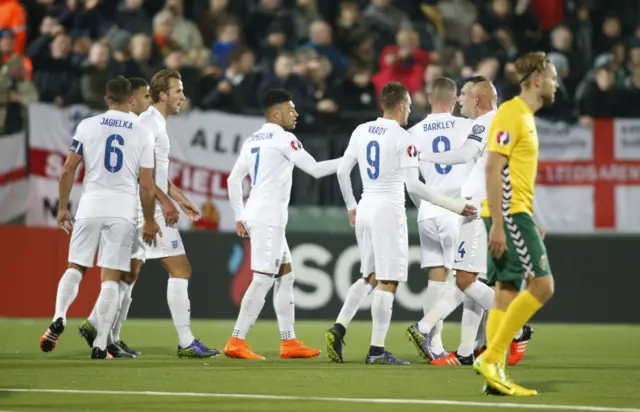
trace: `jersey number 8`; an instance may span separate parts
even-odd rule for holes
[[[367,148],[367,161],[369,166],[370,166],[367,170],[367,175],[371,180],[375,180],[379,177],[380,169],[380,147],[378,141],[373,140],[368,143]]]
[[[116,141],[120,146],[124,146],[124,140],[122,136],[117,134],[113,134],[108,137],[106,141],[106,148],[105,152],[104,165],[107,171],[111,173],[116,173],[122,169],[123,163],[123,154],[122,150],[118,147],[113,145]],[[113,164],[114,157],[115,155],[115,164]]]
[[[445,136],[437,136],[433,141],[432,145],[432,149],[433,153],[438,153],[450,151],[451,147],[450,140]],[[434,164],[435,168],[438,173],[444,175],[449,173],[452,169],[452,165],[446,165]],[[442,142],[444,147],[443,150],[440,150],[440,143]]]

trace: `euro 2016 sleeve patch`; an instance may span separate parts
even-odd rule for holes
[[[290,143],[291,146],[293,150],[298,150],[302,148],[302,145],[300,141],[296,140],[292,140]]]
[[[411,158],[414,158],[418,156],[418,152],[416,147],[413,145],[409,145],[407,149],[408,156]]]
[[[510,142],[510,133],[506,131],[499,131],[496,135],[496,140],[499,145],[504,146],[508,145]]]

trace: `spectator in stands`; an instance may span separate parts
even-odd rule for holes
[[[295,64],[295,58],[293,54],[289,52],[283,52],[276,57],[273,67],[273,73],[265,77],[261,83],[257,93],[260,95],[265,91],[270,89],[283,88],[291,93],[299,113],[309,113],[309,111],[314,110],[315,103],[312,97],[311,85],[309,81],[301,77],[294,72]]]
[[[336,21],[335,28],[335,44],[344,54],[351,54],[357,44],[361,44],[362,40],[369,37],[368,28],[364,20],[360,14],[360,10],[358,4],[355,0],[345,0],[340,3],[340,8],[339,15]]]
[[[254,108],[257,106],[256,93],[260,80],[258,76],[254,71],[255,67],[255,55],[249,48],[242,46],[229,52],[228,59],[229,64],[224,73],[223,77],[218,83],[215,89],[208,92],[201,100],[201,106],[205,109],[212,109],[237,113],[241,113],[246,109]]]
[[[331,125],[331,119],[335,119],[340,107],[340,103],[344,101],[340,83],[335,75],[332,71],[332,66],[330,61],[326,56],[322,56],[309,64],[309,78],[312,84],[313,90],[313,97],[315,101],[316,121],[322,121],[328,129]]]
[[[59,106],[63,106],[81,102],[82,100],[77,79],[77,66],[74,62],[71,53],[71,38],[65,33],[60,31],[53,37],[45,35],[30,46],[29,53],[34,69],[34,81],[38,89],[42,102],[52,102]]]
[[[530,9],[530,0],[518,0],[513,9],[510,0],[492,0],[489,6],[480,19],[480,23],[485,27],[490,34],[494,35],[498,29],[505,28],[515,34],[515,44],[519,51],[526,52],[533,48],[539,40],[541,34],[539,21]]]
[[[293,12],[293,19],[295,26],[296,36],[298,43],[304,43],[310,40],[310,28],[313,22],[322,18],[318,12],[316,0],[297,0]]]
[[[72,37],[76,37],[85,34],[94,39],[101,37],[106,31],[109,25],[100,12],[95,8],[101,0],[66,0],[67,10],[60,15],[60,23]]]
[[[13,56],[19,54],[15,52],[16,34],[12,31],[14,30],[7,29],[3,30],[0,30],[0,67],[7,63],[9,59]],[[25,70],[25,74],[27,79],[32,79],[33,69],[32,62],[28,57],[24,57]]]
[[[499,53],[502,61],[511,62],[515,61],[520,54],[516,43],[514,39],[513,33],[510,29],[506,28],[498,28],[495,33],[496,40],[500,48]]]
[[[609,15],[603,20],[601,31],[596,33],[594,40],[594,52],[596,56],[605,53],[611,53],[614,45],[622,41],[622,28],[621,23],[618,17],[614,15]]]
[[[83,65],[81,69],[80,88],[84,103],[90,107],[97,110],[106,110],[106,105],[104,99],[104,93],[108,82],[114,77],[113,73],[109,70],[110,58],[110,51],[107,45],[100,42],[96,42],[91,47],[88,59]]]
[[[472,72],[470,67],[466,65],[464,54],[460,49],[452,47],[444,47],[440,54],[439,62],[442,66],[444,71],[444,76],[451,78],[457,81],[462,77],[470,77]]]
[[[630,59],[629,65],[630,75],[626,78],[625,83],[625,87],[634,90],[640,90],[640,38],[636,37],[631,37],[629,44],[629,55]]]
[[[504,73],[502,78],[500,81],[500,87],[502,90],[502,97],[504,101],[510,100],[512,98],[520,94],[521,89],[520,86],[520,80],[516,71],[514,63],[507,63],[504,67]]]
[[[26,78],[25,58],[17,54],[13,54],[0,71],[0,135],[16,133],[24,129],[27,122],[27,109],[29,104],[37,102],[39,97],[38,92],[34,83]]]
[[[407,87],[410,94],[412,94],[423,86],[423,79],[425,68],[433,61],[428,53],[420,48],[418,36],[414,30],[410,29],[402,29],[397,33],[396,40],[396,45],[387,46],[382,52],[379,59],[380,71],[373,76],[373,81],[376,87],[377,95],[385,83],[393,81],[398,81],[403,83]]]
[[[333,45],[332,30],[330,25],[323,21],[319,20],[312,23],[310,27],[310,40],[306,46],[315,50],[321,56],[327,57],[331,63],[334,71],[339,74],[344,73],[348,67],[348,60],[344,55],[337,47]]]
[[[240,44],[240,27],[236,22],[232,21],[220,26],[218,34],[218,38],[211,47],[211,52],[216,64],[223,68],[227,68],[227,56],[229,52],[237,48]]]
[[[209,0],[210,6],[201,16],[199,20],[199,28],[202,35],[204,45],[210,47],[217,40],[219,27],[226,23],[234,22],[238,24],[238,17],[228,10],[229,0]]]
[[[380,50],[388,45],[393,44],[397,32],[401,29],[410,29],[412,25],[408,15],[403,11],[391,5],[390,0],[371,0],[370,5],[364,10],[363,15],[367,26],[371,28],[372,33],[375,37],[376,49]]]
[[[550,35],[551,45],[551,49],[550,51],[562,54],[568,59],[570,70],[569,77],[565,80],[565,85],[573,96],[573,92],[586,73],[588,68],[585,64],[583,57],[574,45],[574,39],[573,35],[567,26],[561,25],[552,30]]]
[[[463,48],[465,63],[471,67],[475,67],[480,60],[485,56],[494,52],[498,47],[496,43],[489,35],[486,29],[479,23],[475,23],[471,25],[470,34],[470,43]]]
[[[0,30],[10,30],[15,33],[16,39],[14,46],[15,53],[24,54],[27,40],[27,31],[26,33],[27,18],[24,7],[21,4],[19,0],[0,0]]]
[[[433,63],[428,65],[424,71],[424,86],[412,94],[412,102],[416,112],[415,116],[420,118],[431,112],[431,107],[428,98],[429,94],[431,94],[433,85],[436,79],[443,77],[445,74],[444,68],[438,64]]]
[[[173,13],[174,21],[174,29],[172,35],[172,39],[179,45],[181,50],[185,53],[189,61],[193,60],[195,58],[195,54],[203,47],[203,41],[202,36],[196,24],[184,17],[184,7],[183,0],[166,0],[165,8]]]
[[[127,77],[141,77],[149,80],[152,77],[159,62],[154,58],[151,38],[145,34],[140,33],[133,36],[130,40],[128,48],[128,55],[122,56],[126,58],[123,63],[124,68],[123,71]]]
[[[244,25],[244,32],[247,43],[253,50],[260,50],[264,40],[268,38],[269,31],[275,23],[283,30],[286,35],[287,41],[285,48],[291,50],[299,44],[296,35],[295,25],[292,14],[283,7],[282,0],[259,0],[259,5],[257,9],[250,14]]]
[[[536,115],[554,121],[561,121],[573,123],[577,120],[575,113],[575,108],[573,96],[568,89],[565,82],[570,76],[570,63],[568,58],[564,54],[553,52],[546,56],[556,68],[558,75],[558,88],[555,97],[555,101],[551,107],[543,107]]]
[[[143,9],[143,0],[124,0],[121,4],[114,18],[114,22],[120,29],[128,31],[130,34],[143,33],[148,35],[152,35],[152,21],[147,11]]]
[[[592,123],[593,118],[603,118],[624,117],[627,110],[628,102],[624,101],[624,93],[615,86],[615,67],[611,61],[602,61],[600,65],[596,66],[593,80],[588,81],[583,93],[579,96],[578,107],[581,124],[588,125]]]
[[[172,12],[168,10],[162,10],[156,14],[153,21],[153,25],[155,45],[157,46],[163,56],[170,51],[180,49],[180,45],[173,39],[175,24],[175,18]]]

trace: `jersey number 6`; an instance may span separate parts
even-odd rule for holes
[[[367,170],[367,175],[371,180],[375,180],[379,177],[380,167],[380,147],[378,141],[373,140],[368,143],[367,148],[367,161],[369,166],[370,166]]]
[[[432,149],[433,153],[438,153],[450,151],[451,147],[450,140],[445,136],[437,136],[433,141],[432,145]],[[444,175],[449,173],[452,169],[452,165],[446,165],[434,164],[435,168],[438,173]],[[444,146],[443,150],[440,150],[440,143],[442,142]]]
[[[104,165],[107,171],[111,173],[116,173],[122,169],[123,163],[123,154],[122,150],[118,147],[113,145],[116,141],[120,146],[124,146],[124,140],[122,136],[117,134],[113,134],[108,137],[106,141],[106,148],[105,152]],[[115,155],[115,164],[111,161],[114,159]]]

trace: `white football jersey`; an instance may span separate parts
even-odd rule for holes
[[[169,161],[170,142],[166,127],[166,118],[153,106],[151,106],[139,116],[139,121],[150,130],[153,136],[154,144],[155,172],[154,180],[156,185],[168,196]],[[155,217],[157,220],[163,216],[158,202],[156,200]],[[142,219],[142,207],[139,203],[139,218]]]
[[[488,153],[487,148],[487,141],[489,129],[497,110],[493,110],[480,116],[474,120],[468,132],[467,140],[477,144],[481,151],[481,155],[473,166],[467,179],[462,187],[461,195],[465,197],[472,197],[471,204],[480,210],[481,202],[487,197],[486,186],[485,171]]]
[[[110,110],[105,113],[83,120],[77,127],[71,150],[83,156],[85,171],[82,195],[75,215],[75,219],[114,217],[136,221],[137,214],[139,169],[154,167],[153,150],[153,139],[150,131],[140,123],[135,115],[114,110]]]
[[[409,167],[418,167],[417,148],[411,144],[411,136],[394,120],[379,118],[377,120],[365,123],[357,127],[352,134],[349,144],[344,155],[356,159],[359,166],[359,170],[363,185],[363,192],[361,197],[360,204],[378,204],[382,202],[404,208],[405,202],[404,179],[402,169]]]
[[[417,147],[419,152],[428,154],[446,152],[461,147],[466,138],[472,120],[454,116],[449,113],[429,114],[423,121],[410,128],[409,132],[413,137],[412,142]],[[420,162],[420,171],[426,186],[448,197],[459,198],[461,194],[461,189],[470,169],[469,165],[443,165],[426,162]],[[453,212],[426,201],[422,200],[419,207],[418,222],[445,214],[453,214]]]
[[[293,168],[296,158],[306,153],[299,140],[291,133],[286,131],[278,125],[271,123],[267,123],[245,140],[239,154],[235,168],[248,172],[251,180],[251,191],[243,212],[243,219],[247,221],[254,221],[278,227],[286,227],[288,219],[288,207],[291,193]]]

